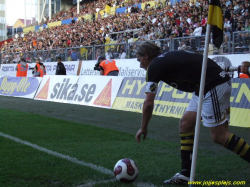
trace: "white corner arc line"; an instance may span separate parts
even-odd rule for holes
[[[110,170],[100,166],[95,165],[91,163],[89,163],[79,160],[76,158],[71,157],[67,155],[64,155],[60,153],[53,151],[31,143],[20,139],[12,136],[10,135],[5,134],[1,132],[0,131],[0,136],[4,137],[5,138],[9,139],[21,144],[29,146],[35,149],[46,153],[57,157],[62,158],[71,162],[88,167],[104,174],[114,175],[112,174],[114,173]],[[139,187],[156,187],[152,184],[146,183],[142,183],[140,182],[138,183],[134,183]],[[108,180],[105,182],[111,182],[116,180]],[[94,182],[93,184],[95,184]]]
[[[100,166],[94,165],[95,164],[85,162],[69,156],[68,155],[64,155],[39,146],[26,141],[20,139],[0,132],[0,136],[4,137],[8,139],[10,139],[14,141],[31,147],[38,150],[49,154],[57,157],[62,158],[77,164],[85,166],[100,172],[106,174],[113,175],[113,173],[112,171]]]

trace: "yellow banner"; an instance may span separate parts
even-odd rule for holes
[[[33,27],[29,27],[23,28],[24,35],[25,34],[27,34],[30,30],[31,32],[35,31],[35,26],[31,26]]]
[[[188,105],[188,103],[181,103],[171,102],[165,101],[155,100],[153,114],[156,115],[170,117],[181,118],[185,111]],[[116,109],[120,110],[121,109],[127,111],[142,113],[142,110],[144,99],[132,98],[130,98],[116,97],[116,99],[112,107],[112,109]]]
[[[89,51],[85,48],[80,48],[80,52],[81,56],[83,59],[81,60],[87,60],[88,52]]]
[[[110,13],[110,11],[111,7],[107,5],[105,5],[105,9],[104,9],[106,13]]]
[[[173,88],[163,82],[159,83],[158,91],[155,98],[153,114],[163,116],[170,117],[181,118],[185,111],[191,98],[192,98],[192,93],[183,92]],[[232,90],[230,100],[230,125],[233,126],[246,127],[250,127],[250,79],[232,79]],[[135,112],[142,112],[143,103],[145,98],[145,94],[144,92],[146,83],[145,78],[141,77],[125,77],[123,81],[112,108],[115,109],[128,111]]]
[[[92,14],[88,14],[84,16],[83,16],[85,20],[92,20]]]
[[[114,15],[116,11],[116,7],[111,7],[110,10],[110,14],[113,15]]]
[[[250,109],[237,108],[231,107],[230,110],[231,115],[230,116],[230,124],[231,126],[246,127],[250,127]]]
[[[110,49],[114,49],[115,47],[115,45],[105,45],[105,52],[109,51],[107,50]],[[108,42],[104,43],[106,44],[114,44],[117,42],[115,41],[110,41]]]
[[[145,4],[150,4],[150,8],[155,7],[155,1],[150,1]]]
[[[61,25],[61,21],[57,21],[57,22],[48,23],[48,27],[51,28],[51,27],[60,26]]]
[[[146,3],[141,3],[141,9],[144,10],[145,8]]]

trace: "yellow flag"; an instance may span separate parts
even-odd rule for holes
[[[213,25],[213,44],[219,49],[223,41],[223,16],[219,0],[211,0],[209,5],[209,9],[208,18],[207,24]]]
[[[105,11],[106,13],[110,13],[110,8],[112,8],[108,5],[105,5]]]

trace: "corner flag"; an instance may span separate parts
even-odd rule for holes
[[[215,46],[219,49],[223,41],[223,16],[219,0],[210,0],[209,8],[208,19],[207,24],[214,25],[213,30],[213,42]]]

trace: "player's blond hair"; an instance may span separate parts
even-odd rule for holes
[[[136,55],[141,56],[143,56],[148,55],[149,59],[149,60],[153,60],[156,57],[161,54],[161,50],[160,47],[159,47],[155,44],[149,41],[144,41],[146,42],[141,43],[138,48],[138,50],[136,54]]]

